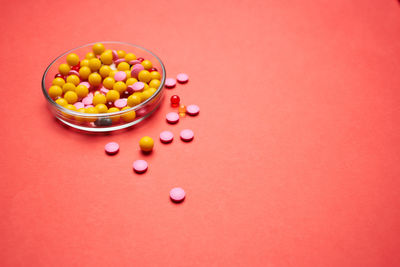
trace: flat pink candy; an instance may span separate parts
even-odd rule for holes
[[[115,81],[123,81],[125,80],[127,76],[125,72],[123,71],[117,71],[119,72],[115,73],[114,77]]]
[[[119,58],[118,54],[116,50],[112,50],[113,59],[114,61],[118,59]]]
[[[173,138],[173,133],[169,131],[164,131],[160,133],[160,139],[162,143],[168,143],[172,142]]]
[[[137,64],[133,65],[133,66],[131,70],[131,76],[135,78],[137,78],[140,71],[144,70],[144,67],[140,64]]]
[[[177,75],[177,79],[179,83],[184,83],[188,82],[189,77],[188,75],[184,73],[181,73]]]
[[[74,70],[70,70],[68,73],[68,75],[78,75],[76,76],[80,77],[79,72]]]
[[[188,115],[195,116],[199,114],[200,108],[196,105],[188,105],[186,108],[186,112]]]
[[[171,88],[175,87],[176,83],[176,80],[173,78],[167,78],[165,81],[165,85],[167,88]]]
[[[147,171],[148,167],[148,165],[146,161],[144,160],[136,160],[135,162],[134,160],[133,167],[134,171],[138,173],[143,173]]]
[[[78,85],[83,85],[87,87],[89,89],[91,87],[90,83],[86,82],[82,82]]]
[[[120,108],[120,109],[125,107],[127,104],[127,100],[126,98],[122,98],[122,99],[115,100],[114,105],[116,106],[114,107]]]
[[[194,136],[194,135],[193,131],[189,129],[186,129],[181,131],[180,136],[182,140],[188,142],[193,140]]]
[[[86,105],[89,105],[93,104],[93,95],[89,96],[91,95],[89,95],[87,96],[82,99],[82,103]]]
[[[128,62],[130,65],[140,64],[142,63],[138,60],[132,60]]]
[[[84,103],[80,102],[76,102],[74,105],[77,109],[84,108],[85,107]]]
[[[178,187],[176,187],[170,190],[170,197],[172,201],[177,202],[182,202],[185,198],[186,193],[185,192],[182,188]]]
[[[109,90],[110,89],[108,89],[104,87],[103,86],[100,90],[101,93],[105,95],[106,95]]]
[[[116,154],[119,150],[119,146],[118,143],[114,142],[110,142],[105,145],[105,150],[107,154],[112,155]]]
[[[93,105],[89,104],[90,105],[85,105],[85,108],[94,107]]]
[[[171,112],[167,114],[166,115],[166,119],[168,123],[173,124],[177,123],[179,120],[179,114],[175,112]]]
[[[126,61],[124,60],[126,59],[123,58],[115,60],[115,64],[117,67],[119,63],[124,62]]]
[[[145,86],[143,82],[135,82],[135,83],[131,85],[131,89],[132,88],[134,92],[141,91],[143,90]]]

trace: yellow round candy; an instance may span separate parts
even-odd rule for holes
[[[110,118],[114,123],[119,121],[120,119],[120,115],[113,115],[111,116],[110,117]],[[115,107],[110,107],[112,108],[108,109],[107,113],[117,112],[120,111],[119,109]]]
[[[126,52],[122,50],[117,50],[118,57],[120,58],[124,58],[126,54]]]
[[[146,83],[144,83],[144,90],[148,89],[149,87],[150,86]]]
[[[95,114],[97,113],[97,109],[94,107],[87,107],[89,108],[85,108],[85,113],[91,114]],[[89,122],[93,122],[97,120],[97,118],[96,117],[92,118],[86,117],[85,120]]]
[[[57,97],[61,96],[63,91],[61,87],[57,85],[55,85],[51,86],[48,90],[48,93],[51,98],[55,99]]]
[[[93,100],[93,105],[95,106],[99,104],[106,104],[106,96],[104,96],[104,95],[100,93],[101,94],[98,94],[94,95]]]
[[[113,89],[117,91],[121,94],[122,93],[126,90],[127,87],[125,83],[121,81],[116,82],[113,86]]]
[[[145,136],[141,138],[139,142],[140,149],[145,152],[149,152],[152,151],[154,145],[154,141],[151,137],[147,136]]]
[[[134,110],[130,111],[129,111],[121,115],[121,117],[125,122],[129,122],[134,121],[135,117],[136,119],[136,114]],[[123,111],[129,109],[129,107],[125,107],[120,111]]]
[[[157,88],[161,85],[161,81],[157,79],[154,79],[150,81],[149,86],[153,88]]]
[[[120,93],[116,90],[109,90],[106,95],[106,98],[107,102],[113,102],[118,99],[120,98]]]
[[[65,85],[65,80],[63,78],[59,77],[55,78],[52,82],[53,85],[56,85],[60,87],[63,87],[64,83]]]
[[[129,96],[127,100],[127,105],[131,107],[133,107],[141,103],[141,97],[137,95],[132,94],[132,95]]]
[[[146,70],[143,70],[139,72],[138,76],[138,80],[146,83],[150,82],[151,78],[150,72]]]
[[[152,96],[154,94],[155,90],[156,89],[153,88],[149,87],[149,89],[143,91],[142,94],[142,100],[146,100]],[[153,90],[151,89],[155,89],[154,90]]]
[[[100,60],[96,58],[93,58],[89,60],[89,66],[92,72],[94,72],[100,69],[101,65],[102,65]]]
[[[63,75],[67,75],[70,70],[70,66],[68,64],[62,63],[64,64],[60,64],[59,67],[59,72]]]
[[[132,71],[128,70],[123,71],[126,73],[126,79],[132,78],[131,77],[131,72]]]
[[[143,67],[147,70],[151,69],[153,66],[151,62],[152,61],[146,60],[145,60],[141,63]]]
[[[77,109],[74,105],[70,104],[68,104],[64,107],[70,110],[77,111]]]
[[[130,69],[130,65],[126,62],[122,62],[118,64],[117,68],[119,71],[123,71],[128,70]]]
[[[64,98],[60,98],[55,101],[58,105],[63,106],[69,105],[68,104],[68,103]]]
[[[107,106],[104,104],[98,104],[94,107],[97,109],[98,113],[106,113],[108,110]]]
[[[87,87],[85,85],[81,84],[82,85],[78,85],[75,89],[75,91],[79,98],[82,98],[87,96],[89,91]]]
[[[97,43],[95,44],[94,44],[92,48],[93,52],[95,55],[99,55],[103,53],[105,50],[105,48],[103,44],[101,43]]]
[[[110,66],[106,65],[105,65],[101,66],[101,67],[99,71],[100,75],[104,78],[108,76],[109,76],[109,74],[111,71],[112,70]]]
[[[78,99],[78,94],[77,96],[76,92],[72,91],[67,91],[64,95],[64,99],[70,104],[74,104]]]
[[[87,66],[82,66],[79,71],[79,72],[80,77],[84,80],[87,80],[89,76],[91,73],[91,69]]]
[[[79,121],[77,122],[81,122],[85,121],[85,118],[82,116],[74,116],[75,120]],[[76,111],[80,113],[85,113],[85,108],[81,108]]]
[[[67,92],[68,91],[75,91],[76,87],[73,83],[65,83],[63,87],[62,88],[63,93]]]
[[[142,96],[142,92],[134,92],[132,95],[136,96],[140,98],[141,102],[145,101],[144,100]]]
[[[126,82],[126,85],[129,86],[137,82],[137,79],[133,78],[128,78]]]
[[[66,60],[68,64],[68,65],[72,66],[76,66],[79,62],[79,60],[80,60],[78,55],[74,53],[71,53],[67,55]]]
[[[117,70],[111,70],[109,74],[109,77],[114,78],[115,74],[119,71]]]
[[[83,59],[82,61],[81,59],[80,66],[80,67],[87,66],[88,68],[89,64],[89,59]]]
[[[96,73],[91,73],[88,78],[89,83],[93,86],[98,86],[100,85],[102,81],[102,76],[101,78],[100,74]]]
[[[112,51],[110,50],[106,50],[108,51],[103,52],[100,57],[102,63],[108,65],[112,64],[113,62],[113,58]]]
[[[69,75],[67,78],[67,82],[69,83],[73,83],[76,87],[80,82],[80,78],[76,75]]]
[[[89,60],[93,58],[96,58],[95,54],[92,52],[88,52],[85,57],[85,58]]]
[[[115,82],[114,78],[110,77],[106,77],[103,81],[103,86],[108,89],[112,89],[114,84],[115,84]]]
[[[153,71],[149,74],[151,74],[151,79],[156,79],[161,80],[161,74],[157,71]]]
[[[129,53],[124,56],[126,57],[124,57],[127,62],[132,61],[130,60],[135,60],[136,58],[136,57],[133,53]]]

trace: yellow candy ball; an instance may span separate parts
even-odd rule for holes
[[[122,50],[117,50],[118,57],[120,58],[124,58],[126,54],[126,52]]]
[[[149,87],[150,86],[146,83],[144,83],[144,90],[148,89]]]
[[[146,100],[152,96],[154,94],[155,90],[156,89],[153,88],[149,87],[149,89],[143,91],[142,94],[142,100]],[[155,89],[154,90],[153,90],[151,89]]]
[[[127,105],[131,107],[133,107],[141,103],[141,96],[135,95],[133,94],[129,96],[127,100]]]
[[[110,66],[106,65],[103,65],[100,69],[99,71],[100,75],[104,78],[108,76],[109,76],[109,74],[111,71],[112,70]]]
[[[136,114],[134,110],[130,111],[129,111],[121,115],[121,117],[125,122],[129,122],[134,121],[135,117],[136,119]],[[129,107],[125,107],[120,111],[123,111],[129,109]]]
[[[64,98],[69,104],[73,104],[77,102],[78,98],[78,96],[76,92],[72,91],[68,91],[64,94]]]
[[[63,87],[62,88],[63,93],[67,92],[68,91],[75,91],[76,87],[73,83],[65,83]]]
[[[141,63],[143,67],[147,70],[151,69],[153,66],[151,62],[152,61],[146,60],[145,60]]]
[[[106,77],[103,81],[103,86],[108,89],[112,89],[114,84],[115,84],[115,80],[111,77]]]
[[[56,85],[60,87],[63,87],[64,83],[65,85],[65,80],[63,79],[64,78],[59,77],[55,78],[52,82],[52,85]]]
[[[91,73],[88,78],[89,83],[93,86],[95,86],[95,87],[100,85],[102,81],[102,78],[100,74],[96,73]]]
[[[120,63],[119,63],[117,67],[118,71],[123,71],[128,70],[130,69],[130,65],[126,62],[122,62]]]
[[[150,81],[149,86],[153,88],[157,88],[161,85],[161,81],[157,79],[154,79]]]
[[[60,64],[59,67],[59,72],[63,75],[67,75],[70,70],[70,66],[68,64],[62,63],[64,64]]]
[[[91,74],[91,70],[88,66],[84,66],[80,68],[79,73],[79,74],[82,79],[83,80],[87,80],[90,74]]]
[[[81,59],[80,66],[81,67],[85,66],[89,67],[89,59],[83,59],[82,61]]]
[[[121,81],[118,81],[120,82],[116,82],[113,86],[113,89],[117,91],[121,94],[122,93],[126,90],[127,87],[125,83]]]
[[[97,109],[98,113],[106,113],[108,110],[107,106],[104,104],[98,104],[94,107]]]
[[[105,50],[105,48],[103,44],[101,43],[97,43],[95,44],[94,44],[92,48],[93,52],[95,55],[99,55],[103,53]]]
[[[89,60],[93,58],[96,58],[96,55],[92,52],[88,52],[85,57],[85,58]]]
[[[69,75],[67,78],[67,82],[69,83],[73,83],[76,87],[80,82],[80,78],[76,75]]]
[[[77,109],[74,105],[70,104],[68,104],[64,107],[70,110],[77,111]]]
[[[146,70],[143,70],[139,72],[138,76],[138,80],[146,83],[150,82],[151,78],[150,72]]]
[[[118,122],[120,119],[120,115],[114,115],[110,116],[110,118],[112,121],[114,123]],[[117,112],[120,111],[119,109],[115,107],[110,107],[112,108],[108,109],[107,113]]]
[[[132,71],[128,70],[123,71],[126,73],[126,79],[132,78],[131,77],[131,72]]]
[[[93,58],[89,60],[89,66],[92,72],[94,72],[100,69],[101,65],[102,65],[100,60],[96,58]]]
[[[95,106],[99,104],[106,104],[106,96],[105,96],[102,94],[96,94],[93,98],[93,105]]]
[[[154,79],[161,80],[161,74],[157,71],[153,71],[149,74],[151,74],[151,79]]]
[[[57,85],[55,85],[51,86],[48,90],[48,93],[51,98],[55,99],[56,97],[60,97],[62,95],[62,91],[63,92],[61,87]]]
[[[69,105],[68,104],[68,103],[64,98],[60,98],[55,101],[58,105],[63,106]]]
[[[109,90],[106,95],[106,98],[107,102],[113,102],[118,99],[120,98],[120,93],[116,90]]]
[[[132,61],[130,60],[135,60],[136,59],[136,55],[133,54],[133,53],[129,53],[124,56],[126,57],[124,57],[127,62]]]
[[[151,137],[147,136],[145,136],[141,138],[139,142],[140,149],[145,152],[149,152],[152,151],[154,145],[154,141]]]
[[[85,119],[83,116],[74,116],[74,119],[78,121],[78,122],[82,122],[86,120]],[[85,108],[81,108],[76,111],[80,113],[85,113]]]
[[[126,85],[129,86],[137,82],[137,79],[133,78],[128,78],[126,82]]]
[[[85,113],[92,114],[97,114],[97,109],[94,107],[87,107],[89,108],[85,108]],[[87,117],[84,119],[88,122],[93,122],[97,120],[97,118],[96,117],[92,118]]]
[[[79,98],[82,98],[87,96],[89,92],[89,90],[85,85],[81,84],[82,85],[78,85],[75,89],[75,91]]]
[[[68,65],[72,66],[76,66],[79,62],[80,60],[78,55],[74,53],[71,53],[67,55],[66,60],[68,64]]]
[[[109,77],[114,78],[115,74],[119,71],[117,70],[111,70],[109,74]]]
[[[112,51],[110,50],[106,50],[108,51],[103,52],[100,57],[102,63],[108,65],[112,64],[113,62],[113,58]]]

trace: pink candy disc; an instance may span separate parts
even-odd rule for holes
[[[86,105],[90,105],[93,104],[93,93],[91,96],[89,95],[85,97],[82,99],[82,103]]]
[[[137,78],[140,71],[144,70],[144,67],[140,64],[137,64],[133,65],[133,66],[131,70],[131,76],[135,78]]]
[[[124,60],[126,59],[123,58],[115,60],[115,64],[117,67],[119,63],[124,62],[126,61]]]
[[[130,65],[140,64],[141,62],[138,60],[132,60],[128,62]]]
[[[85,107],[84,103],[80,102],[76,102],[74,105],[77,109],[84,108]]]
[[[148,167],[148,165],[146,161],[144,160],[136,160],[135,162],[134,160],[133,167],[134,171],[138,173],[143,173],[147,171]]]
[[[90,83],[86,82],[82,82],[78,85],[83,85],[87,87],[89,89],[91,87]]]
[[[120,98],[122,99],[118,99],[114,102],[114,106],[120,109],[123,108],[127,105],[127,99],[125,98]]]
[[[189,79],[188,75],[184,73],[181,73],[177,75],[177,79],[179,83],[184,83],[188,82],[188,78]]]
[[[145,86],[143,82],[136,82],[130,86],[133,90],[134,92],[141,91],[143,90]]]
[[[89,104],[90,105],[85,105],[85,108],[94,107],[93,105]]]
[[[80,77],[79,72],[75,70],[70,70],[68,73],[68,75],[76,75],[76,76]]]
[[[172,201],[177,202],[182,202],[185,198],[186,193],[185,192],[182,188],[178,187],[176,187],[170,190],[170,197]]]
[[[118,59],[119,58],[118,54],[116,50],[112,50],[113,59],[114,61]]]
[[[112,155],[116,154],[119,150],[119,146],[118,143],[114,142],[110,142],[105,145],[105,150],[107,154]]]
[[[100,90],[101,93],[105,95],[106,95],[109,90],[110,89],[108,89],[104,87],[103,86]]]
[[[164,131],[160,133],[160,139],[162,143],[168,143],[172,142],[173,138],[173,133],[169,131]]]
[[[115,81],[123,81],[125,80],[127,76],[125,72],[123,71],[117,71],[119,72],[115,73],[114,77]]]
[[[175,112],[171,112],[167,114],[166,115],[166,119],[168,123],[173,124],[177,123],[179,120],[179,114]]]
[[[186,129],[181,131],[180,136],[182,140],[188,142],[193,140],[194,136],[194,135],[193,131],[189,129]]]
[[[195,116],[199,114],[200,108],[196,105],[188,105],[186,108],[186,112],[188,115]]]
[[[165,85],[167,88],[171,88],[175,87],[176,83],[176,80],[173,78],[167,78],[165,81]]]

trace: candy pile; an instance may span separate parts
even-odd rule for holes
[[[154,68],[152,62],[141,57],[137,58],[135,54],[119,50],[106,49],[102,43],[96,43],[92,48],[92,52],[87,53],[83,59],[80,59],[78,55],[74,53],[67,54],[66,63],[60,64],[58,69],[59,73],[56,74],[51,86],[48,90],[49,96],[58,104],[70,110],[88,114],[117,112],[121,110],[125,110],[135,106],[150,98],[161,84],[161,75],[156,68]],[[96,121],[96,125],[101,126],[107,126],[120,121],[130,122],[136,119],[135,111],[132,110],[120,116],[105,117],[102,121]],[[76,120],[82,122],[87,121],[92,122],[96,119],[85,119],[75,115]]]

